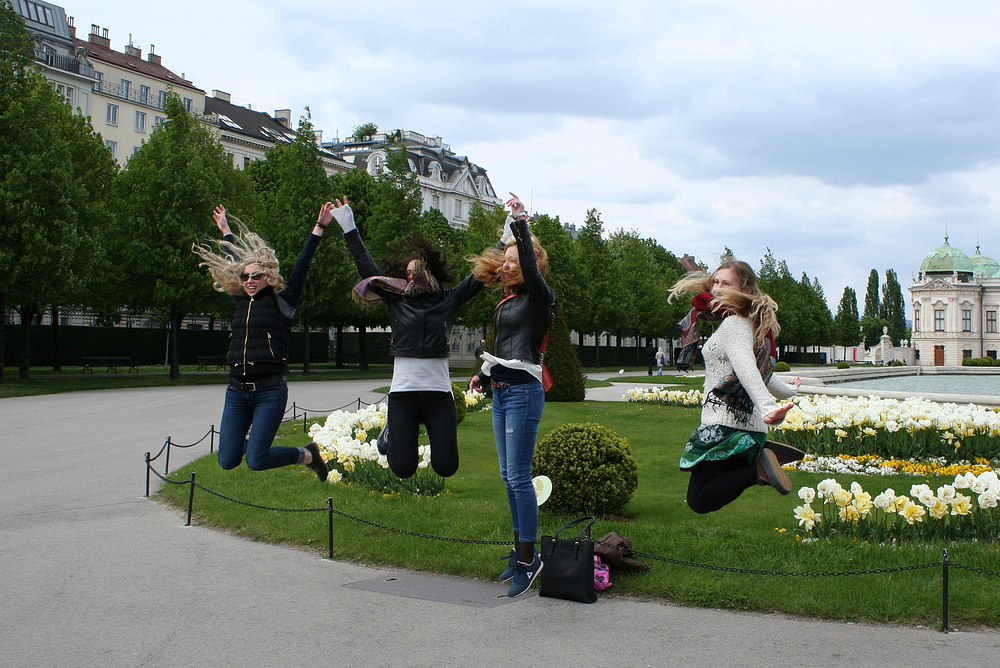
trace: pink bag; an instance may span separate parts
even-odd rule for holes
[[[601,591],[609,587],[613,584],[610,580],[610,571],[608,566],[604,564],[599,556],[595,555],[594,558],[594,589],[597,591]]]

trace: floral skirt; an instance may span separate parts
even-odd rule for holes
[[[691,435],[684,448],[680,462],[680,470],[689,470],[704,462],[718,462],[745,453],[748,464],[754,464],[766,440],[766,433],[742,431],[721,425],[712,425],[700,424]]]

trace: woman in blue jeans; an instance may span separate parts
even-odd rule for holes
[[[535,546],[538,528],[538,506],[532,481],[531,468],[538,428],[544,406],[545,394],[542,384],[541,347],[551,322],[556,295],[543,279],[548,266],[547,253],[530,233],[523,205],[514,194],[508,202],[512,217],[508,221],[514,240],[503,250],[490,250],[472,259],[474,265],[473,276],[488,286],[499,285],[503,295],[494,312],[494,340],[492,350],[482,353],[483,365],[470,382],[470,389],[479,390],[488,382],[493,390],[493,423],[501,476],[507,491],[513,527],[514,543],[505,571],[500,576],[501,581],[512,580],[508,593],[512,597],[524,594],[542,569],[543,565]]]
[[[229,225],[225,208],[218,205],[212,216],[223,237],[216,252],[208,246],[196,244],[191,249],[200,256],[214,279],[213,288],[233,296],[236,308],[232,323],[228,361],[231,371],[220,428],[218,459],[222,469],[229,470],[239,465],[245,454],[248,467],[253,470],[263,470],[299,463],[309,466],[322,481],[327,479],[328,470],[315,442],[305,448],[271,447],[284,414],[287,398],[287,350],[296,307],[301,296],[311,261],[326,227],[332,219],[333,204],[328,202],[320,210],[317,220],[286,284],[279,273],[279,263],[274,251],[257,235],[240,226],[240,235],[234,235]]]

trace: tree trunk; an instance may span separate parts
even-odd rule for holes
[[[601,366],[600,355],[600,333],[595,332],[595,369],[599,370]]]
[[[53,371],[57,372],[62,370],[61,363],[60,338],[59,315],[59,305],[54,304],[51,306],[52,316],[52,320],[51,324],[52,330],[52,341]]]
[[[21,345],[19,371],[19,378],[23,380],[30,380],[30,326],[35,312],[33,307],[29,306],[20,306],[19,311],[21,326]]]
[[[6,320],[6,296],[5,292],[0,291],[0,383],[2,383],[4,378],[5,362],[5,342]]]
[[[358,329],[359,343],[359,350],[360,366],[361,370],[369,370],[366,324],[362,321],[359,325]]]
[[[309,313],[307,311],[303,313],[303,323],[305,339],[304,338],[303,353],[304,357],[303,364],[303,375],[307,377],[310,373],[310,360],[311,356],[310,347],[310,336]]]
[[[336,368],[343,368],[344,366],[342,349],[343,351],[343,328],[340,324],[336,326],[335,345],[335,364]]]
[[[179,332],[181,324],[184,315],[178,312],[176,304],[172,303],[170,309],[170,329],[169,333],[170,339],[169,352],[170,362],[170,376],[171,380],[179,380],[179,357],[180,353],[179,340]]]

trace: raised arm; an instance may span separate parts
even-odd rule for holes
[[[357,268],[362,278],[382,274],[382,270],[372,257],[364,244],[356,227],[353,214],[346,196],[342,200],[336,198],[331,206],[330,213],[333,218],[337,220],[344,233],[344,238],[355,262]]]
[[[316,223],[312,231],[308,236],[306,242],[282,292],[282,298],[294,308],[297,304],[304,289],[306,279],[312,260],[324,231],[332,218],[330,211],[332,204],[328,202],[322,206],[318,214]]]

